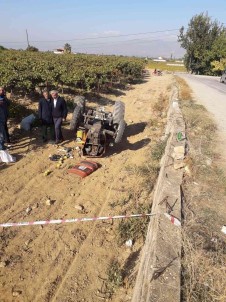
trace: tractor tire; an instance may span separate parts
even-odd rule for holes
[[[121,140],[122,140],[126,125],[125,121],[123,120],[125,119],[123,119],[119,122],[118,127],[116,131],[116,136],[114,141],[116,144],[121,142]]]
[[[82,113],[83,113],[85,112],[86,100],[84,96],[76,96],[74,99],[74,105],[77,106],[78,106],[82,108]]]
[[[75,130],[76,131],[78,127],[81,120],[82,114],[82,107],[78,106],[76,106],[74,110],[70,124],[70,128],[71,130]]]
[[[125,104],[121,101],[116,101],[115,104],[113,112],[113,124],[119,124],[121,120],[124,120],[125,110]]]

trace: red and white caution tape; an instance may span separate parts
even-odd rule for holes
[[[82,218],[62,219],[52,220],[34,221],[28,222],[4,223],[0,224],[0,227],[12,227],[39,225],[59,224],[67,223],[86,222],[91,221],[121,219],[132,218],[141,217],[154,216],[158,214],[145,213],[143,214],[134,214],[128,215],[108,216],[99,217],[87,218]],[[171,222],[172,223],[177,226],[181,226],[181,222],[175,217],[174,216],[167,213],[163,213]]]
[[[172,223],[177,226],[181,226],[181,221],[179,220],[175,217],[174,216],[167,213],[164,213],[164,214],[171,222]]]
[[[102,217],[84,218],[64,219],[52,220],[38,221],[26,222],[8,223],[4,223],[0,224],[0,227],[10,227],[17,226],[15,227],[24,226],[40,225],[59,224],[67,223],[84,222],[93,221],[104,220],[121,219],[139,217],[154,216],[157,214],[152,214],[148,213],[150,214],[140,214],[122,215],[114,216]]]

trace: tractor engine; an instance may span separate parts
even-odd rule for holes
[[[94,121],[93,125],[91,127],[87,133],[86,141],[84,146],[84,150],[87,155],[90,156],[98,157],[102,155],[104,153],[105,149],[105,136],[102,131],[102,122],[100,121]]]

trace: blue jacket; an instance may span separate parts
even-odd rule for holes
[[[10,103],[8,99],[4,96],[0,96],[0,122],[2,123],[6,123],[9,116],[9,114],[8,107]]]
[[[43,124],[53,124],[52,111],[52,101],[50,98],[48,101],[44,98],[41,98],[39,101],[39,109],[38,107],[39,118],[42,120]]]

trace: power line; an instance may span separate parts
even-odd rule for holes
[[[176,28],[178,29],[168,29],[164,30],[154,31],[139,33],[123,34],[119,35],[105,36],[96,37],[80,38],[67,39],[57,40],[30,40],[30,42],[35,43],[45,43],[60,42],[79,41],[92,40],[103,39],[114,38],[123,37],[134,36],[150,34],[168,32],[177,31],[180,29]],[[13,41],[15,42],[10,41],[6,42],[8,41],[2,42],[4,41],[0,41],[0,43],[8,43],[13,44],[22,43],[26,43],[26,41]]]
[[[91,44],[90,45],[80,45],[73,47],[74,50],[81,49],[86,49],[95,48],[97,49],[101,47],[102,46],[114,46],[121,45],[123,42],[123,45],[127,44],[131,45],[130,44],[136,43],[138,40],[142,40],[137,43],[138,44],[146,44],[159,41],[162,41],[162,39],[145,40],[141,39],[136,39],[132,40],[124,41],[119,41],[112,43],[103,43],[93,44],[91,45],[101,45],[99,46],[90,46]],[[133,43],[128,43],[128,42],[132,42]]]
[[[111,41],[97,43],[95,42],[96,43],[86,44],[81,44],[77,45],[80,47],[81,46],[87,47],[85,46],[100,45],[115,45],[112,43],[121,43],[119,44],[123,43],[132,42],[139,41],[143,41],[145,42],[162,40],[163,36],[159,37],[155,37],[155,39],[147,40],[146,40],[143,38],[133,39],[127,40]],[[166,35],[165,37],[167,37]]]

